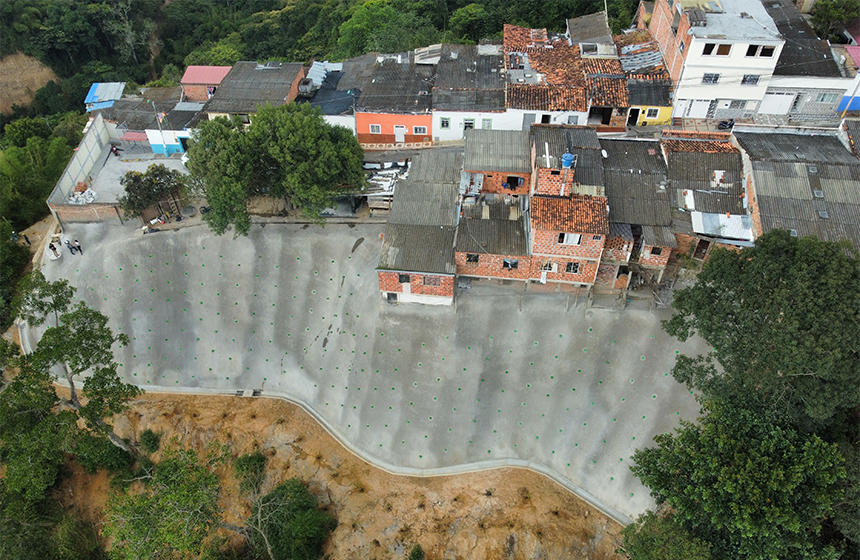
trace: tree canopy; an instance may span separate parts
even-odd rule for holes
[[[812,25],[821,38],[830,39],[834,33],[838,32],[840,28],[845,26],[856,20],[860,15],[860,0],[820,0],[814,4],[811,11],[812,19]]]
[[[814,422],[826,421],[839,413],[860,406],[860,393],[856,389],[860,383],[860,260],[846,246],[809,237],[798,239],[783,230],[775,230],[757,239],[755,246],[739,251],[715,250],[699,275],[696,284],[675,294],[674,306],[677,314],[663,324],[668,332],[683,341],[694,334],[700,335],[715,349],[706,357],[681,357],[673,371],[675,378],[701,391],[710,398],[729,399],[738,394],[752,394],[764,406],[787,411],[799,424],[807,418]]]
[[[182,174],[176,170],[168,169],[164,164],[151,164],[144,173],[133,171],[129,171],[119,180],[125,190],[125,194],[119,197],[118,201],[125,214],[130,217],[136,217],[149,208],[171,195],[177,194],[183,188],[183,181]]]
[[[658,503],[666,502],[675,509],[674,519],[699,537],[706,535],[718,558],[760,559],[793,558],[814,559],[839,557],[835,548],[824,544],[819,537],[823,521],[831,514],[835,502],[841,498],[840,482],[846,475],[844,461],[835,444],[826,443],[816,435],[803,435],[792,429],[773,422],[760,410],[755,410],[744,402],[705,402],[699,425],[684,421],[674,434],[662,434],[654,437],[658,447],[635,451],[632,471],[647,486]]]
[[[651,511],[647,511],[634,522],[624,528],[621,533],[624,538],[624,551],[634,560],[712,560],[713,556],[710,551],[711,545],[697,537],[679,523],[670,515],[657,515]]]
[[[220,235],[232,226],[236,235],[247,234],[250,224],[247,209],[247,199],[253,195],[267,195],[283,199],[289,208],[299,208],[308,217],[315,218],[330,204],[335,196],[363,186],[365,181],[362,169],[363,151],[355,138],[348,129],[328,124],[322,118],[318,109],[306,104],[291,103],[280,107],[261,106],[247,128],[223,118],[203,123],[189,148],[189,171],[202,182],[212,211],[203,217],[214,231]]]

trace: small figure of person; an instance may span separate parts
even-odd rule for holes
[[[74,247],[82,256],[83,252],[81,246],[81,245],[77,239],[75,239],[74,242]]]
[[[49,248],[52,252],[53,254],[57,259],[60,256],[54,244],[52,243],[49,244]]]
[[[27,235],[25,234],[24,233],[23,237],[25,241],[28,246],[31,246],[31,243]]]
[[[67,239],[65,242],[66,247],[69,248],[71,254],[75,255],[75,249],[70,243]]]

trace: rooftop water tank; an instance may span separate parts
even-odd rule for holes
[[[573,164],[574,159],[574,155],[570,153],[564,153],[562,156],[562,167],[565,168],[571,168]]]

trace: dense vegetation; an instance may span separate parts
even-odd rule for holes
[[[634,560],[665,558],[659,551],[671,548],[691,558],[769,559],[774,558],[820,559],[856,558],[860,549],[860,436],[858,430],[860,366],[860,261],[849,245],[791,237],[786,230],[776,230],[756,239],[756,246],[738,251],[716,250],[693,286],[675,294],[675,314],[663,327],[682,341],[697,333],[714,348],[708,356],[679,356],[672,375],[700,395],[702,414],[698,423],[683,423],[676,433],[656,436],[657,447],[636,451],[632,471],[646,484],[661,507],[659,515],[649,514],[625,530],[625,548]]]

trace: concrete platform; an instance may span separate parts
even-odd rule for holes
[[[375,268],[383,225],[253,226],[248,238],[215,237],[204,225],[141,236],[134,225],[70,224],[66,232],[83,243],[84,255],[43,262],[47,278],[68,277],[82,299],[110,316],[112,326],[133,338],[131,346],[116,352],[124,378],[146,389],[231,393],[250,391],[291,399],[310,411],[348,447],[367,460],[392,472],[423,475],[461,472],[505,464],[526,466],[549,475],[623,522],[653,505],[647,491],[629,472],[633,449],[650,444],[653,435],[673,429],[681,418],[693,420],[699,408],[692,395],[668,374],[678,353],[705,352],[701,339],[681,345],[659,329],[667,311],[592,309],[564,295],[522,294],[514,290],[475,288],[458,292],[455,307],[389,305],[379,296]]]

